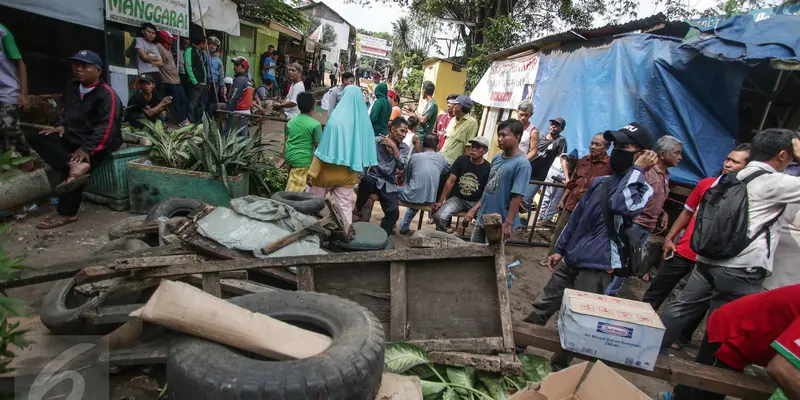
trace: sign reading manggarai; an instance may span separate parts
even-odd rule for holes
[[[493,62],[471,94],[471,98],[476,102],[488,107],[494,107],[514,110],[523,99],[532,100],[534,86],[539,65],[540,55],[536,54],[511,60]]]
[[[189,0],[106,0],[106,20],[130,25],[139,26],[146,22],[152,23],[160,30],[166,30],[174,35],[189,36]]]

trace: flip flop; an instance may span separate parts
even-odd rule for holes
[[[74,178],[74,179],[63,182],[57,186],[56,185],[55,192],[57,194],[63,194],[71,191],[85,184],[89,179],[92,175],[87,173],[83,175],[77,176],[78,177],[71,175],[67,178]]]
[[[674,350],[678,350],[678,351],[683,349],[684,345],[678,342],[676,342],[672,344],[671,343],[670,348]]]
[[[58,219],[54,217],[50,219],[46,219],[38,224],[36,228],[44,230],[53,229],[64,226],[77,221],[77,216],[70,219],[66,219],[62,217]]]

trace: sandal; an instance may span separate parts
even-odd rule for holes
[[[63,194],[71,191],[85,184],[89,179],[92,175],[87,173],[83,175],[74,175],[70,174],[67,179],[67,180],[56,186],[55,191],[56,194]]]
[[[677,351],[682,350],[684,346],[682,343],[676,342],[672,344],[671,343],[670,348]]]
[[[43,221],[37,224],[37,228],[43,230],[52,229],[64,226],[77,221],[77,217],[52,216],[54,217],[47,218]]]

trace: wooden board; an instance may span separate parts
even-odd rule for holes
[[[319,266],[313,269],[313,277],[315,286],[314,291],[330,294],[348,299],[364,306],[375,314],[379,321],[383,324],[384,332],[390,332],[390,293],[389,268],[387,263],[384,269],[380,264],[361,263],[348,266],[332,267]]]
[[[654,372],[602,360],[610,366],[641,375],[648,376],[668,381],[675,384],[680,384],[703,389],[743,399],[767,399],[776,389],[775,383],[768,379],[759,379],[739,372],[727,370],[667,356],[658,356]],[[515,343],[524,346],[529,346],[551,351],[563,351],[560,344],[558,330],[515,321],[514,326],[514,333]],[[596,359],[582,354],[566,352],[575,357],[591,361]]]

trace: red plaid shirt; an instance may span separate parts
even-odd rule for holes
[[[448,126],[452,118],[449,114],[444,113],[437,116],[436,122],[434,126],[434,134],[438,135],[439,141],[439,150],[443,147],[445,141],[446,135],[447,126]]]

